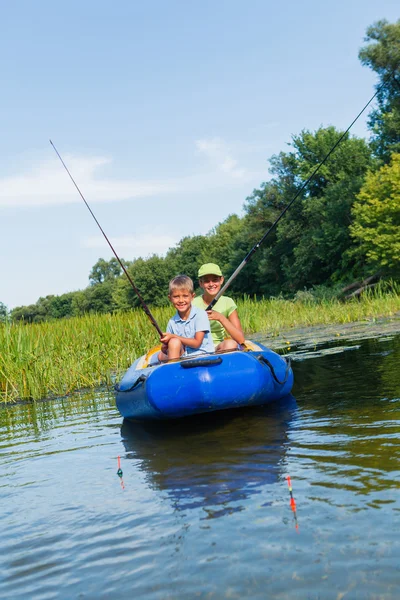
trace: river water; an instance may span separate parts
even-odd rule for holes
[[[150,600],[181,599],[396,599],[400,597],[400,461],[400,335],[385,335],[372,339],[325,342],[312,347],[293,348],[295,381],[294,396],[266,407],[224,412],[154,426],[124,423],[115,408],[112,393],[106,391],[25,405],[0,407],[0,495],[2,533],[0,540],[0,598],[27,599],[79,598],[90,599],[145,598]],[[291,506],[287,475],[291,480],[296,507]],[[117,476],[119,455],[123,477]]]

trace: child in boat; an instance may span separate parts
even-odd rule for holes
[[[213,309],[207,312],[210,321],[212,338],[217,351],[237,349],[239,345],[243,344],[245,340],[235,302],[230,298],[222,295],[218,300]],[[196,297],[193,301],[194,306],[205,309],[211,303],[222,287],[224,280],[220,267],[212,262],[201,266],[198,272],[199,284],[203,291],[203,295]]]
[[[180,275],[170,280],[168,298],[177,310],[176,314],[169,320],[167,327],[167,331],[161,339],[162,345],[161,350],[158,355],[158,359],[161,361],[178,358],[183,355],[214,352],[214,347],[210,331],[210,323],[207,314],[204,309],[193,306],[192,301],[194,297],[194,288],[193,281],[188,277],[184,275]]]

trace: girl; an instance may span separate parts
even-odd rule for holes
[[[245,341],[235,302],[230,298],[222,295],[218,300],[213,309],[207,312],[210,322],[212,338],[217,351],[236,349]],[[208,263],[201,266],[198,272],[199,284],[203,291],[203,295],[195,298],[192,303],[196,307],[204,309],[211,303],[222,287],[224,280],[221,270],[218,265],[212,263]]]

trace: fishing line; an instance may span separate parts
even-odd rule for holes
[[[163,337],[163,333],[160,328],[150,310],[144,301],[138,289],[135,285],[127,270],[120,259],[100,224],[86,200],[59,153],[50,138],[50,143],[54,149],[57,155],[84,202],[88,209],[103,235],[120,265],[123,271],[127,277],[141,304],[144,311],[157,331],[160,337]]]
[[[276,226],[295,201],[308,185],[344,138],[352,127],[378,94],[385,84],[385,82],[378,87],[373,95],[354,119],[323,159],[317,166],[312,173],[296,193],[292,199],[283,210],[278,217],[261,238],[248,253],[229,279],[227,280],[218,293],[206,309],[207,311],[212,309],[215,304],[231,284],[253,255]]]

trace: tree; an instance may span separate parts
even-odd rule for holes
[[[84,290],[87,302],[85,312],[104,313],[112,312],[116,307],[113,298],[113,291],[115,283],[109,279],[101,283],[91,285]],[[75,310],[78,307],[79,300],[74,303]],[[81,302],[80,306],[82,309],[83,303]]]
[[[145,303],[155,306],[165,306],[168,302],[168,284],[170,279],[175,275],[172,264],[167,259],[154,254],[146,259],[140,258],[133,262],[128,269],[129,274],[140,293]],[[117,309],[124,310],[141,305],[137,295],[126,277],[122,276],[114,287],[113,292],[113,301]]]
[[[227,266],[223,271],[228,275],[232,274],[248,253],[262,237],[285,207],[285,199],[278,186],[283,182],[279,177],[263,184],[246,199],[245,207],[245,215],[237,225],[237,230],[232,240],[230,249],[226,258]],[[254,256],[233,282],[232,287],[232,294],[246,294],[251,295],[258,294],[277,295],[281,288],[281,281],[282,272],[279,265],[279,258],[274,261],[270,250],[276,246],[276,228],[271,233]]]
[[[11,310],[11,321],[23,321],[29,323],[42,321],[45,319],[38,313],[38,309],[35,303],[35,305],[16,307]]]
[[[90,311],[90,301],[89,294],[87,290],[91,288],[85,288],[87,289],[74,292],[72,297],[71,306],[73,316],[81,316],[86,313]]]
[[[224,221],[220,223],[207,234],[206,238],[207,242],[203,247],[198,258],[197,270],[202,263],[215,263],[219,265],[226,278],[231,275],[233,270],[231,266],[231,259],[235,251],[238,238],[240,236],[243,225],[243,220],[235,214],[231,214]],[[194,282],[197,284],[197,273],[196,271]]]
[[[13,321],[38,322],[73,316],[72,301],[75,292],[70,292],[59,296],[51,295],[44,297],[40,297],[36,303],[28,306],[17,307],[11,311],[11,317]]]
[[[89,280],[91,285],[105,282],[106,281],[114,280],[120,276],[122,272],[122,269],[118,261],[114,256],[108,261],[104,260],[103,258],[99,258],[93,267],[89,275]],[[123,260],[122,261],[125,267],[127,266]]]
[[[247,292],[266,293],[276,293],[282,290],[287,292],[344,278],[349,267],[346,251],[352,243],[348,228],[351,221],[351,207],[362,184],[366,171],[372,165],[371,152],[365,140],[347,135],[297,199],[261,247],[257,260],[258,268],[253,268],[253,291],[250,286]],[[341,136],[341,132],[332,127],[319,128],[316,132],[303,131],[292,139],[292,151],[271,158],[271,173],[275,176],[249,199],[246,208],[246,237],[254,244],[271,225]]]
[[[5,322],[7,319],[8,315],[8,311],[6,305],[1,302],[0,303],[0,322]]]
[[[374,269],[382,268],[388,273],[395,276],[400,275],[400,154],[393,154],[391,163],[384,166],[376,172],[369,173],[353,207],[352,212],[354,221],[350,229],[351,235],[359,244],[359,248],[365,256],[367,261]]]
[[[192,278],[196,285],[198,268],[202,263],[202,257],[209,255],[210,244],[208,236],[198,235],[196,236],[187,236],[181,239],[176,248],[170,249],[166,255],[166,260],[172,271],[172,276],[180,274],[184,274]]]
[[[390,159],[391,152],[400,152],[400,20],[393,24],[389,24],[386,20],[381,20],[369,27],[366,33],[365,41],[369,43],[360,49],[359,56],[362,64],[374,70],[379,76],[379,85],[385,84],[380,90],[377,97],[379,107],[370,114],[369,125],[372,130],[372,144],[377,156],[387,163]]]
[[[42,320],[55,319],[67,317],[71,317],[73,313],[72,308],[72,304],[73,292],[69,292],[58,296],[54,295],[49,295],[44,298],[40,298],[36,303],[38,317],[34,321]]]

